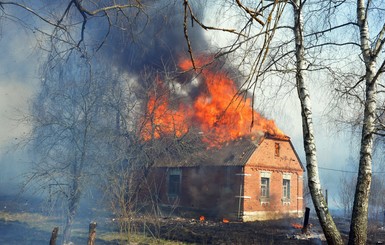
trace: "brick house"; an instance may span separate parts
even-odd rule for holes
[[[266,135],[255,139],[242,139],[228,143],[219,149],[210,149],[200,155],[188,160],[175,162],[169,161],[160,161],[156,163],[148,177],[152,192],[156,197],[160,206],[175,208],[180,210],[191,211],[200,215],[244,221],[265,220],[286,217],[299,217],[303,215],[303,177],[304,169],[289,137],[282,137],[278,138]]]

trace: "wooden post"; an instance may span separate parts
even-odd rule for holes
[[[302,231],[302,233],[307,233],[308,231],[309,218],[310,212],[310,208],[306,207],[305,213],[303,226]]]
[[[328,191],[326,188],[325,193],[325,199],[327,206],[328,204]]]
[[[54,228],[51,234],[50,243],[48,244],[52,245],[56,245],[56,241],[59,229],[58,227],[54,227]]]
[[[383,226],[385,226],[385,211],[383,211]]]
[[[97,223],[95,222],[91,222],[89,225],[89,234],[88,241],[87,245],[95,245],[96,233],[96,229]]]

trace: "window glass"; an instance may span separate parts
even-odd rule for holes
[[[286,179],[283,179],[283,198],[286,199],[290,199],[290,180]]]
[[[168,194],[171,195],[179,195],[181,190],[181,176],[179,172],[175,171],[173,172],[171,171],[168,178]]]
[[[269,197],[269,180],[271,179],[263,177],[261,179],[261,197]]]

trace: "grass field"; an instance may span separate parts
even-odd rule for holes
[[[61,232],[63,229],[58,218],[47,216],[41,214],[24,212],[22,213],[12,213],[5,211],[0,211],[0,244],[9,245],[33,245],[48,244],[49,242],[52,230],[55,226],[59,227],[58,245],[61,241]],[[103,244],[107,245],[114,244],[127,244],[127,240],[129,239],[131,244],[156,244],[175,245],[186,244],[179,242],[169,241],[139,234],[132,234],[128,237],[117,231],[118,229],[114,224],[106,222],[99,222],[97,229],[97,237],[96,244]],[[88,234],[88,222],[84,221],[85,222],[76,222],[72,231],[72,240],[75,245],[80,244],[87,244]]]

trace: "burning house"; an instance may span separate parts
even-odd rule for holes
[[[160,157],[155,161],[147,178],[147,182],[152,195],[160,206],[175,208],[181,210],[192,211],[198,214],[234,220],[248,221],[273,219],[290,216],[303,216],[303,177],[304,169],[289,137],[277,128],[273,120],[267,120],[252,108],[250,99],[242,97],[233,97],[239,90],[233,80],[228,77],[225,73],[208,68],[200,71],[198,77],[200,86],[192,101],[187,104],[180,103],[176,106],[170,106],[170,93],[160,93],[158,88],[157,97],[151,94],[147,104],[147,113],[149,120],[143,122],[142,138],[147,141],[160,139],[166,135],[170,135],[174,138],[183,140],[186,135],[191,134],[191,128],[197,128],[200,141],[206,146],[182,157]],[[185,60],[180,63],[180,68],[186,71],[191,68],[191,62]],[[165,88],[160,81],[156,81],[159,87]]]
[[[209,216],[220,217],[232,220],[248,221],[273,219],[291,216],[296,218],[303,215],[303,175],[304,169],[288,137],[277,137],[265,135],[257,138],[245,138],[230,142],[219,149],[210,149],[199,157],[185,161],[171,162],[159,162],[155,165],[149,178],[161,206],[176,208]]]

